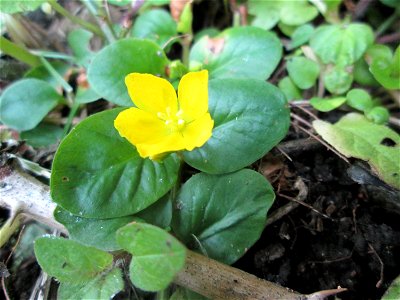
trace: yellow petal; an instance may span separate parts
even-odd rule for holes
[[[140,143],[150,143],[155,140],[159,140],[163,138],[168,135],[168,130],[164,122],[151,113],[135,108],[129,108],[119,113],[117,117],[114,121],[114,126],[118,131],[121,136],[126,138],[131,143],[135,146]]]
[[[130,96],[135,105],[142,110],[156,114],[159,112],[166,113],[168,106],[170,112],[174,114],[177,112],[178,106],[176,93],[172,85],[166,80],[150,74],[131,73],[125,77],[125,82]]]
[[[196,120],[186,125],[182,133],[184,137],[185,141],[185,149],[189,151],[193,150],[195,147],[199,147],[203,146],[212,135],[212,130],[215,122],[211,119],[211,115],[209,113],[205,113],[205,114]]]
[[[177,151],[185,149],[185,143],[184,139],[180,133],[176,132],[166,136],[159,140],[152,143],[147,143],[139,144],[136,146],[140,156],[144,158],[149,157],[154,158],[160,157],[161,154],[169,152]]]
[[[184,75],[179,83],[178,92],[179,109],[183,111],[186,119],[186,121],[191,121],[196,119],[200,117],[205,114],[208,110],[208,70],[204,70],[199,72],[191,72]]]

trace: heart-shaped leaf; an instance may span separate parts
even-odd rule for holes
[[[82,245],[74,241],[55,237],[42,237],[35,241],[34,249],[37,260],[42,269],[49,275],[56,278],[61,282],[76,284],[80,284],[87,282],[111,267],[113,259],[112,255],[108,253],[95,248]]]
[[[320,72],[320,68],[318,64],[311,60],[301,56],[295,57],[288,61],[287,66],[287,70],[290,77],[297,86],[302,89],[307,89],[312,87],[315,83],[318,77]]]
[[[93,115],[82,122],[65,138],[58,149],[53,164],[51,180],[51,192],[53,200],[63,208],[78,216],[103,219],[131,215],[146,208],[166,194],[176,181],[179,165],[179,160],[175,154],[169,156],[161,162],[141,158],[133,145],[119,135],[113,124],[114,120],[121,109],[115,109]]]
[[[172,236],[162,229],[152,225],[143,223],[131,223],[117,231],[117,241],[121,247],[133,255],[131,261],[129,270],[130,274],[130,278],[133,284],[141,289],[148,291],[158,291],[164,289],[171,283],[177,272],[181,270],[185,264],[186,250],[182,244]]]
[[[236,27],[225,30],[220,34],[213,38],[206,36],[202,38],[193,45],[190,54],[191,67],[200,65],[205,69],[209,70],[209,74],[210,78],[253,78],[265,80],[270,76],[277,66],[282,56],[282,46],[275,34],[263,30],[255,27]]]
[[[215,174],[227,173],[238,170],[247,166],[263,156],[271,149],[286,135],[289,125],[289,111],[285,97],[279,89],[268,83],[257,80],[231,79],[222,79],[209,81],[209,110],[214,122],[214,127],[211,138],[201,147],[189,152],[184,152],[184,160],[192,166],[204,172]]]
[[[177,197],[176,206],[173,215],[172,228],[179,238],[190,248],[196,249],[212,258],[231,265],[247,251],[260,236],[265,226],[267,212],[272,204],[275,197],[272,187],[262,175],[252,170],[245,169],[234,173],[223,175],[212,175],[201,173],[194,175],[183,185]]]
[[[98,95],[113,103],[124,106],[132,106],[133,104],[128,94],[124,81],[125,76],[133,72],[154,74],[155,75],[163,75],[165,72],[165,66],[169,63],[163,51],[158,45],[153,42],[148,40],[130,39],[125,39],[116,42],[104,48],[96,54],[91,63],[88,70],[88,78],[90,85]]]

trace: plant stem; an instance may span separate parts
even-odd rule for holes
[[[379,36],[387,30],[393,23],[397,19],[399,12],[400,11],[396,9],[394,13],[379,26],[375,32],[375,38],[379,37]]]
[[[48,0],[48,2],[52,7],[52,8],[60,14],[69,19],[73,22],[78,24],[84,28],[99,36],[104,37],[104,35],[100,28],[99,28],[95,25],[84,20],[72,14],[64,8],[59,4],[58,5],[57,0]]]
[[[66,123],[64,127],[63,138],[68,134],[72,126],[73,119],[77,112],[79,108],[80,104],[75,102],[72,106],[69,113]]]
[[[2,52],[15,58],[16,59],[29,65],[32,67],[38,66],[41,63],[39,57],[36,56],[31,53],[25,48],[16,44],[5,38],[1,36],[0,39],[0,48]]]
[[[21,224],[22,215],[18,214],[14,217],[10,217],[6,222],[1,228],[0,231],[0,248],[4,246],[3,245],[7,243],[10,238],[19,228]]]
[[[91,0],[81,0],[81,1],[92,15],[95,19],[100,29],[107,40],[110,44],[116,40],[115,32],[112,28],[111,24],[100,19],[96,7],[92,4]]]
[[[190,33],[184,36],[181,41],[182,49],[182,61],[185,66],[189,69],[189,63],[190,47],[192,40],[192,34]]]
[[[44,66],[48,71],[61,85],[66,92],[67,93],[72,93],[73,91],[73,89],[68,83],[54,68],[44,57],[40,57],[40,60]]]

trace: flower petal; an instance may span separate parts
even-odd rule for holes
[[[185,149],[185,142],[183,136],[178,132],[176,132],[164,137],[158,141],[154,141],[154,143],[147,143],[139,144],[136,146],[139,153],[141,157],[148,157],[157,159],[161,154],[169,152],[177,151]]]
[[[211,115],[209,113],[205,113],[205,114],[196,120],[186,125],[182,133],[184,137],[185,141],[185,150],[192,151],[196,147],[200,147],[204,145],[211,136],[212,134],[212,130],[215,122],[211,119]]]
[[[135,108],[129,108],[119,113],[117,117],[114,121],[114,126],[118,131],[121,136],[126,138],[131,143],[135,146],[140,143],[150,143],[155,140],[159,140],[163,138],[168,135],[168,130],[164,122],[151,113]]]
[[[136,106],[141,109],[150,113],[157,114],[158,112],[165,113],[169,106],[171,112],[175,114],[177,112],[178,106],[176,93],[172,85],[166,79],[160,78],[150,74],[132,73],[125,76],[125,83],[127,87],[129,95]]]
[[[196,119],[200,117],[205,114],[208,110],[208,71],[204,70],[199,72],[191,72],[184,75],[179,83],[178,92],[179,109],[183,111],[186,118],[190,119],[185,121],[191,121]]]

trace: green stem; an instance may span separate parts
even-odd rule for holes
[[[97,26],[82,19],[72,14],[56,2],[58,1],[56,0],[48,0],[48,2],[52,7],[52,8],[60,14],[69,19],[73,22],[77,24],[99,36],[104,37],[104,35],[102,31]]]
[[[16,218],[9,218],[0,229],[0,248],[2,248],[4,244],[6,244],[10,238],[19,228],[21,224],[21,215],[18,215],[14,217]]]
[[[0,39],[0,48],[2,52],[13,57],[18,60],[23,62],[33,67],[40,65],[40,58],[32,54],[25,48],[16,44],[5,38],[1,36]]]
[[[190,33],[183,37],[181,44],[182,44],[182,61],[185,66],[189,69],[189,63],[190,47],[192,40],[192,34]]]
[[[80,104],[75,102],[72,106],[68,116],[67,121],[64,127],[63,138],[67,135],[72,127],[73,118],[74,118],[79,108]]]
[[[397,8],[394,13],[379,26],[375,32],[375,38],[376,38],[386,31],[393,23],[394,22],[396,21],[399,14],[399,10]]]
[[[73,92],[73,89],[68,83],[54,68],[44,57],[40,57],[40,60],[44,66],[53,77],[61,84],[63,88],[66,92],[68,94]]]
[[[99,16],[98,12],[96,8],[92,3],[91,0],[81,0],[81,1],[86,7],[95,19],[98,25],[102,31],[107,40],[110,44],[116,40],[116,36],[114,31],[110,23],[111,22],[105,22],[100,19]]]

